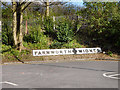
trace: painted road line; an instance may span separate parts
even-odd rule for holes
[[[110,77],[116,76],[120,75],[120,74],[112,74],[114,75],[110,75]]]
[[[104,73],[103,76],[108,78],[119,79],[120,79],[120,78],[116,77],[114,77],[119,75],[120,75],[120,74],[114,74],[117,72],[106,72],[108,73]]]
[[[15,86],[19,86],[16,84],[11,82],[5,81],[4,82],[0,82],[0,83],[7,84]]]

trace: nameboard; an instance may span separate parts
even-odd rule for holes
[[[102,52],[101,48],[73,48],[71,49],[51,49],[37,50],[33,50],[33,56],[42,56],[55,55],[66,55],[79,54],[87,54],[100,53]]]

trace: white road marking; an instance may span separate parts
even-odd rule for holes
[[[114,77],[119,75],[120,75],[120,74],[116,74],[116,72],[106,72],[108,73],[104,73],[103,76],[106,77],[116,79],[120,79],[120,78],[116,77]]]
[[[114,75],[110,75],[110,77],[116,76],[120,75],[120,74],[112,74]]]
[[[24,72],[20,72],[20,74],[25,75],[31,75],[32,74],[37,75],[41,75],[41,73],[34,73],[30,72],[26,73]]]
[[[15,86],[19,86],[16,84],[11,82],[3,81],[5,82],[0,82],[1,83],[9,84]]]

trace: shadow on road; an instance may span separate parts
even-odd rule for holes
[[[88,68],[76,67],[65,66],[59,65],[54,65],[42,64],[30,64],[33,65],[38,65],[49,66],[53,67],[66,68],[78,69],[89,70],[96,71],[100,71],[111,72],[115,72],[117,71],[107,70],[101,70],[90,68]]]

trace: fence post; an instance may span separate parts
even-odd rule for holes
[[[44,16],[42,16],[42,23],[44,20]]]
[[[27,23],[27,19],[26,22],[26,27],[25,34],[29,33],[28,32]]]
[[[55,30],[55,16],[53,16],[53,21],[54,23],[53,30]]]

